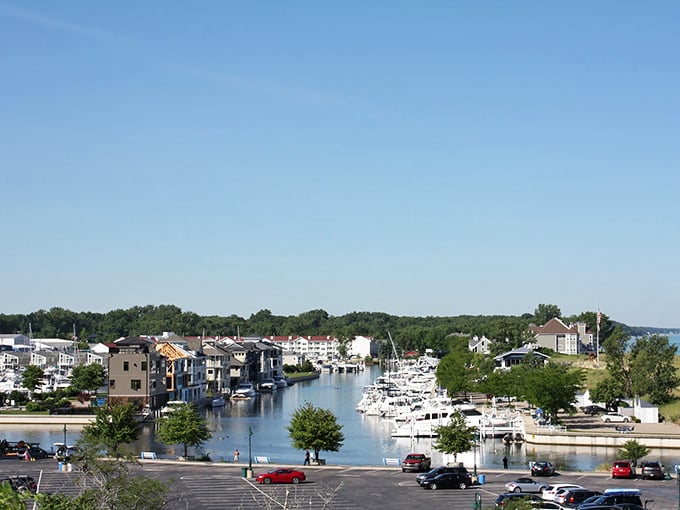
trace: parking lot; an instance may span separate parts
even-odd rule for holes
[[[520,476],[528,476],[528,472],[511,470],[485,472],[485,483],[465,490],[422,490],[415,481],[415,474],[401,472],[400,468],[363,468],[330,466],[322,467],[304,467],[308,481],[297,485],[256,485],[253,480],[241,478],[241,467],[231,464],[146,461],[134,470],[148,476],[168,481],[171,485],[166,509],[175,510],[204,510],[281,508],[276,502],[288,501],[287,508],[322,508],[340,510],[387,508],[398,510],[412,510],[416,508],[441,509],[471,509],[477,494],[481,499],[483,507],[492,507],[498,493],[505,492],[503,484]],[[647,506],[656,510],[674,510],[678,508],[678,480],[612,480],[608,474],[576,473],[561,473],[553,477],[541,478],[547,482],[570,482],[601,491],[615,487],[637,488],[642,491],[643,500],[655,500]],[[5,459],[0,462],[0,475],[32,475],[40,482],[39,491],[77,494],[79,490],[76,482],[80,474],[75,472],[59,471],[57,462],[52,458],[33,462]],[[272,466],[258,466],[254,470],[254,475]]]

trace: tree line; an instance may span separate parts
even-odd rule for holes
[[[440,317],[431,316],[421,317],[398,316],[380,312],[353,312],[338,316],[332,316],[322,309],[312,310],[293,316],[277,316],[265,308],[245,319],[234,314],[226,316],[201,316],[173,305],[151,305],[112,310],[106,313],[76,312],[57,307],[25,314],[0,314],[0,332],[30,335],[36,338],[71,338],[75,334],[80,343],[108,342],[127,336],[154,334],[170,331],[183,336],[265,336],[328,335],[346,341],[357,335],[369,336],[384,341],[383,352],[386,357],[391,350],[386,334],[390,332],[400,352],[413,351],[423,352],[428,348],[440,353],[448,352],[451,335],[485,336],[500,341],[500,349],[518,347],[527,341],[528,328],[531,324],[540,325],[557,316],[567,323],[584,322],[594,331],[596,326],[596,311],[588,311],[572,316],[563,316],[558,306],[540,303],[533,313],[525,313],[520,316],[490,315],[464,315]],[[603,315],[600,327],[602,340],[606,337],[616,323]]]

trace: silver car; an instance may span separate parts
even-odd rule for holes
[[[527,477],[522,477],[507,483],[504,485],[508,492],[512,492],[541,493],[546,487],[547,489],[548,484],[536,481],[531,478]]]

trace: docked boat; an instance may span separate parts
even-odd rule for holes
[[[186,401],[180,400],[173,400],[167,402],[165,406],[161,408],[160,413],[163,417],[175,411],[180,407],[184,406],[188,404]]]
[[[257,393],[252,383],[242,383],[237,386],[232,395],[230,399],[238,399],[249,398],[256,397]]]
[[[273,379],[276,386],[279,388],[287,387],[288,383],[286,379],[283,375],[275,375]]]
[[[273,379],[265,379],[259,384],[258,388],[260,392],[270,393],[277,389],[277,386]]]
[[[226,400],[222,395],[218,395],[211,400],[211,406],[214,408],[218,407],[222,407],[226,405]]]

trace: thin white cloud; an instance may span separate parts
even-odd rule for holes
[[[49,29],[68,33],[82,37],[86,37],[91,39],[108,40],[116,40],[121,41],[125,39],[117,34],[93,27],[75,24],[52,16],[46,16],[33,12],[7,5],[0,5],[0,16],[17,20],[23,21],[30,24],[40,26]]]

